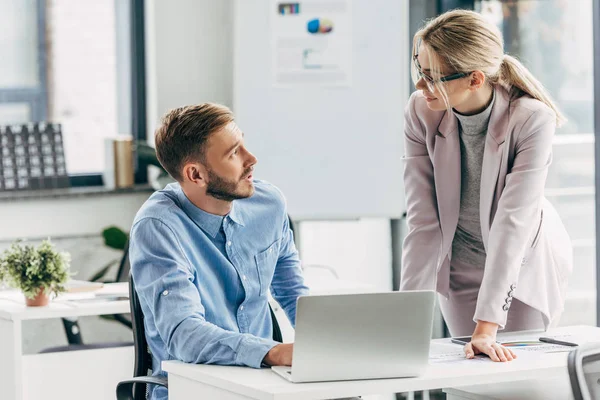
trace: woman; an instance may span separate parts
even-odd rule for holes
[[[552,142],[556,126],[565,120],[542,86],[522,64],[504,53],[501,32],[475,12],[455,10],[437,17],[416,33],[413,44],[414,77],[418,91],[411,96],[405,114],[405,185],[409,231],[404,243],[401,290],[434,289],[440,293],[440,307],[452,335],[472,335],[471,342],[464,347],[468,359],[479,353],[486,353],[495,361],[511,361],[516,354],[495,342],[498,329],[512,330],[544,329],[557,321],[563,309],[568,278],[572,268],[572,251],[569,238],[556,212],[543,196],[546,177],[552,157]]]

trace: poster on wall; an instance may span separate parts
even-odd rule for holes
[[[350,86],[352,73],[352,29],[351,0],[307,0],[297,1],[271,0],[272,24],[273,85],[277,87],[304,86],[308,85],[327,86]]]

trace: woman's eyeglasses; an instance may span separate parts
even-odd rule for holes
[[[452,74],[439,78],[435,79],[428,75],[422,72],[422,69],[417,57],[418,57],[418,54],[413,54],[413,60],[414,64],[419,77],[423,79],[427,85],[429,90],[432,92],[435,90],[435,83],[446,82],[462,78],[468,76],[472,72],[461,72]]]

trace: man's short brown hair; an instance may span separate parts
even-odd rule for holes
[[[205,103],[203,104],[181,107],[171,110],[162,118],[161,123],[155,133],[155,142],[157,157],[164,169],[177,181],[183,181],[182,168],[185,163],[192,161],[205,162],[205,150],[206,144],[211,134],[221,129],[234,120],[233,114],[229,108],[219,104]]]

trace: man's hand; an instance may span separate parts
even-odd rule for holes
[[[264,358],[263,362],[271,366],[292,366],[293,343],[288,344],[281,344],[277,345],[270,350]]]
[[[482,353],[486,354],[495,362],[502,362],[511,361],[517,357],[513,351],[496,342],[496,333],[498,328],[497,324],[484,321],[478,321],[476,329],[471,338],[471,342],[466,345],[464,349],[467,358],[470,359],[474,357],[474,355]]]

